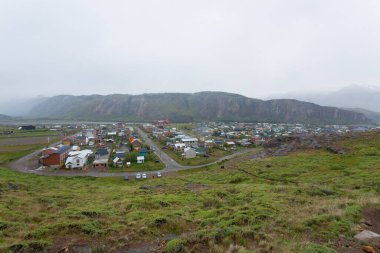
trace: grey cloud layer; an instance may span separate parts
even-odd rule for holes
[[[2,0],[0,5],[0,82],[2,91],[0,97],[4,99],[23,96],[67,94],[99,94],[122,93],[138,94],[149,92],[193,92],[205,90],[219,90],[239,93],[252,97],[259,97],[274,93],[304,90],[324,90],[338,88],[351,83],[370,84],[380,84],[380,54],[378,26],[380,22],[380,2],[375,0],[360,1],[356,0],[223,1],[153,1],[122,1],[66,0],[24,1]]]

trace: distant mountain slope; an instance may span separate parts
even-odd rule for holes
[[[349,86],[337,91],[328,93],[305,93],[293,94],[291,93],[275,97],[278,98],[297,99],[300,100],[315,103],[325,106],[332,106],[344,108],[360,108],[376,112],[380,112],[380,87],[370,86],[351,85]]]
[[[38,118],[71,119],[90,120],[113,120],[146,121],[162,118],[167,118],[174,122],[203,121],[247,121],[260,122],[339,123],[345,124],[352,123],[368,123],[369,119],[360,113],[329,107],[323,107],[315,104],[292,100],[283,99],[266,101],[245,97],[240,95],[220,92],[200,92],[195,94],[179,93],[168,93],[133,95],[123,95],[119,94],[103,96],[99,95],[81,96],[75,96],[63,95],[50,98],[37,105],[30,112],[28,116]]]
[[[376,112],[363,109],[357,108],[343,108],[347,110],[356,112],[364,114],[365,116],[371,120],[376,123],[380,123],[380,112]]]
[[[44,101],[49,98],[38,96],[40,97],[28,98],[17,98],[9,100],[4,101],[0,101],[0,113],[3,114],[14,116],[23,116],[29,112],[31,108]]]
[[[13,119],[12,118],[12,117],[7,115],[1,114],[0,115],[0,121],[7,120]]]

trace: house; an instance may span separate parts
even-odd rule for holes
[[[175,151],[182,151],[186,148],[186,144],[184,143],[175,143],[174,146]]]
[[[145,157],[143,156],[137,156],[137,163],[140,164],[144,163],[145,159]]]
[[[44,166],[46,166],[54,168],[59,168],[63,166],[64,166],[66,158],[68,157],[68,154],[72,147],[63,145],[57,147],[49,148],[42,150],[40,160],[39,158],[39,163],[43,165]]]
[[[107,135],[108,137],[112,138],[116,136],[117,134],[117,132],[115,131],[111,131],[113,132],[108,132]]]
[[[62,140],[62,144],[68,146],[72,146],[74,143],[74,139],[70,137],[67,137]]]
[[[197,146],[198,144],[198,139],[196,138],[182,138],[181,140],[184,144],[185,142],[186,147],[188,147]]]
[[[108,159],[97,159],[93,161],[93,167],[95,168],[104,169],[108,168]]]
[[[194,148],[188,147],[186,148],[185,148],[183,153],[182,156],[182,157],[186,159],[195,158],[196,156],[196,152]]]
[[[153,125],[160,129],[163,129],[170,123],[168,119],[164,120],[157,120],[153,121]]]
[[[225,144],[228,146],[232,146],[230,147],[235,146],[236,146],[236,143],[233,141],[227,141]]]
[[[205,148],[199,148],[199,147],[195,149],[196,153],[196,155],[201,156],[205,156],[207,153],[207,149]]]
[[[146,158],[149,154],[149,150],[146,148],[141,148],[138,154],[138,156],[144,156]]]
[[[86,137],[94,137],[94,129],[84,129],[86,130],[82,130],[82,135],[84,135]]]
[[[30,125],[25,125],[21,126],[17,129],[22,130],[35,130],[36,128],[36,126]]]
[[[113,160],[113,162],[114,166],[118,167],[122,167],[123,165],[123,160],[121,158],[117,157],[116,156]]]
[[[139,151],[141,149],[142,145],[141,141],[137,139],[134,139],[131,143],[132,147],[134,151]]]
[[[224,140],[216,140],[214,141],[215,145],[216,145],[220,147],[223,147],[225,142]]]
[[[247,147],[251,145],[253,143],[250,142],[246,139],[238,141],[238,143],[240,146]]]
[[[129,144],[125,142],[126,143],[120,143],[119,145],[119,149],[120,149],[125,152],[127,153],[130,152],[130,148]]]
[[[113,157],[117,158],[116,157],[122,160],[123,162],[126,158],[126,152],[124,151],[116,151],[115,156]]]
[[[94,153],[90,150],[83,150],[81,151],[73,151],[69,152],[68,156],[65,163],[65,167],[68,169],[85,169],[88,161],[88,157]]]
[[[74,142],[77,146],[78,145],[82,146],[87,144],[87,141],[85,136],[80,135],[75,137]]]
[[[108,158],[109,154],[109,152],[107,148],[98,148],[95,153],[95,155],[97,159],[102,158]]]
[[[206,140],[204,143],[204,147],[207,148],[213,148],[215,146],[215,142],[212,140]]]

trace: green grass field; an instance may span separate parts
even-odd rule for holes
[[[0,139],[16,137],[21,137],[40,136],[57,136],[61,135],[61,132],[59,131],[55,131],[47,129],[26,130],[19,130],[18,128],[14,127],[12,127],[0,126],[0,132],[7,131],[13,131],[13,134],[9,135],[0,135]]]
[[[98,252],[117,251],[126,246],[144,245],[157,238],[163,239],[170,235],[172,239],[165,246],[166,252],[225,252],[233,248],[240,252],[336,252],[330,249],[338,236],[343,234],[350,238],[355,234],[356,224],[360,223],[362,209],[368,207],[380,207],[380,136],[374,134],[338,144],[349,151],[343,155],[333,154],[324,150],[312,150],[294,153],[288,156],[269,158],[258,161],[240,158],[225,162],[225,169],[220,169],[220,165],[186,171],[159,179],[124,182],[122,178],[50,177],[17,173],[4,168],[0,168],[0,252],[15,249],[26,252],[57,251],[65,246],[79,243],[89,245]],[[106,245],[107,251],[102,251],[101,245]]]
[[[222,157],[229,155],[230,155],[234,152],[230,151],[226,151],[219,149],[214,148],[209,154],[209,157],[199,156],[198,156],[194,158],[186,159],[182,159],[182,152],[176,152],[170,149],[162,150],[177,162],[177,163],[182,165],[193,166],[207,164],[215,161]]]
[[[6,145],[0,146],[0,165],[3,164],[13,161],[26,155],[33,152],[34,151],[42,148],[47,146],[46,144],[42,144],[38,142],[37,143],[31,144],[21,145],[23,144],[11,145]],[[51,139],[53,143],[54,142],[58,141],[61,137],[56,137]],[[29,137],[24,137],[27,138]]]

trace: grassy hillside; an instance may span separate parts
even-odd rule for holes
[[[362,210],[369,207],[380,207],[380,135],[370,134],[357,139],[338,143],[348,151],[341,155],[322,150],[309,150],[282,157],[270,158],[258,161],[250,161],[248,157],[226,162],[224,170],[217,165],[208,168],[182,172],[172,176],[159,179],[126,182],[119,178],[92,178],[50,177],[23,174],[0,168],[0,250],[12,249],[21,252],[41,252],[49,250],[56,252],[67,247],[70,251],[75,247],[89,247],[100,252],[132,248],[139,249],[150,246],[171,252],[191,251],[196,252],[219,252],[236,249],[246,252],[333,252],[337,238],[342,234],[351,239],[362,217]]]

